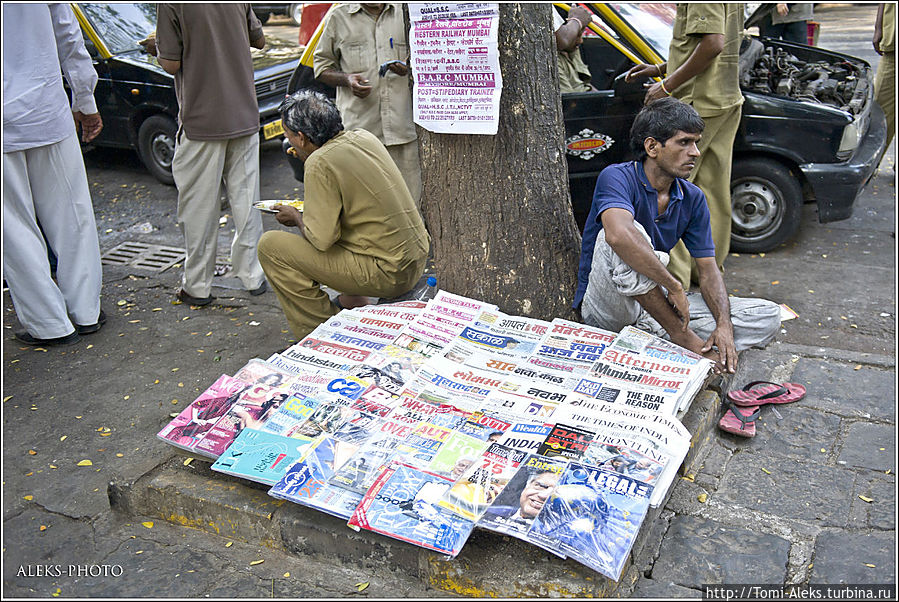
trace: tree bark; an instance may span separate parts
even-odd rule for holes
[[[550,4],[500,4],[498,42],[503,84],[497,135],[434,134],[418,127],[423,183],[422,209],[431,234],[439,288],[496,304],[507,313],[550,320],[555,316],[571,318],[570,304],[575,290],[580,238],[571,208],[563,141],[562,113]]]

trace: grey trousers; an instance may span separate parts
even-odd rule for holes
[[[633,297],[647,293],[659,285],[633,269],[620,258],[605,241],[605,231],[601,230],[597,237],[587,289],[581,307],[582,318],[586,324],[617,332],[627,325],[632,325],[660,337],[671,340],[666,331]],[[780,326],[780,307],[772,301],[760,299],[729,297],[735,345],[738,351],[753,347],[763,347],[773,339]],[[690,314],[690,328],[703,340],[707,339],[716,327],[716,320],[699,292],[688,292],[687,296]],[[664,266],[668,264],[668,254],[660,251],[655,252]],[[635,226],[649,242],[649,237],[641,225],[635,222]]]

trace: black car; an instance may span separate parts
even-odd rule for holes
[[[174,184],[171,166],[174,151],[178,107],[174,89],[174,78],[161,68],[155,58],[145,53],[137,43],[156,29],[156,5],[152,3],[127,4],[72,4],[99,79],[94,95],[104,123],[103,132],[90,144],[101,147],[134,148],[152,175],[163,183]],[[283,134],[277,108],[286,93],[287,85],[297,63],[301,49],[295,45],[267,37],[267,47],[264,51],[252,50],[255,73],[255,84],[260,114],[260,134],[265,139],[277,138]]]
[[[800,44],[746,36],[740,50],[741,89],[745,99],[734,145],[731,181],[733,216],[731,248],[735,251],[757,252],[769,250],[792,237],[799,228],[803,201],[816,201],[821,223],[849,218],[858,195],[875,171],[885,147],[885,115],[873,99],[873,80],[870,66],[860,59]],[[624,75],[635,62],[659,63],[666,59],[675,11],[673,4],[592,4],[594,35],[583,38],[582,53],[598,92],[562,94],[567,154],[573,209],[580,228],[588,215],[597,174],[608,164],[629,160],[628,132],[645,96],[644,81],[624,82]]]

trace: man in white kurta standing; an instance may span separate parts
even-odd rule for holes
[[[261,24],[248,4],[159,4],[157,9],[156,50],[161,67],[175,76],[175,86],[179,104],[179,126],[172,168],[178,192],[178,220],[185,238],[186,254],[182,286],[177,295],[182,302],[200,306],[213,302],[211,290],[215,267],[220,211],[219,191],[222,183],[227,191],[236,230],[231,247],[231,263],[234,274],[252,295],[260,295],[266,291],[266,281],[255,251],[262,232],[261,216],[251,205],[259,199],[259,116],[250,46],[261,50],[266,44]]]
[[[102,276],[99,246],[91,198],[77,133],[79,125],[85,142],[95,139],[103,125],[92,94],[98,78],[82,38],[80,28],[69,4],[3,4],[3,267],[16,313],[25,330],[13,334],[20,343],[39,346],[73,344],[83,335],[98,331],[106,319],[99,307]],[[58,259],[55,283],[51,276],[47,248],[41,228]],[[63,85],[63,73],[72,91],[71,106]]]

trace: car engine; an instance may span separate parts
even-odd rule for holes
[[[864,66],[847,61],[827,61],[805,62],[779,47],[766,47],[757,39],[744,40],[740,56],[740,75],[741,87],[745,90],[788,97],[796,100],[822,103],[847,111],[854,116],[864,109],[869,85]]]

